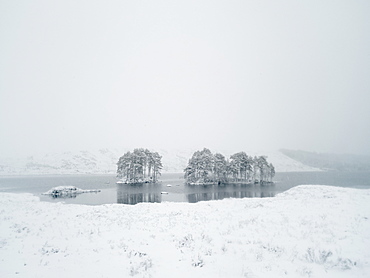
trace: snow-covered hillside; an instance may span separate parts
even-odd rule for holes
[[[278,151],[274,152],[265,152],[267,153],[262,152],[259,154],[252,154],[255,155],[265,155],[268,157],[268,161],[272,163],[274,165],[277,172],[302,172],[317,171],[321,171],[320,169],[309,166],[290,158],[282,153]]]
[[[0,158],[0,175],[18,175],[73,174],[116,174],[116,163],[121,155],[128,150],[109,149],[105,148],[100,150],[92,151],[66,152],[41,155],[36,155],[24,158],[14,158],[8,159],[4,158]],[[163,172],[182,172],[194,151],[192,150],[165,150],[161,149],[156,151],[162,156]],[[272,152],[246,153],[249,155],[267,155],[269,162],[273,163],[277,172],[296,171],[316,171],[320,169],[307,166],[286,156],[279,152]],[[228,157],[234,152],[219,151]]]
[[[38,197],[27,194],[0,193],[0,277],[190,277],[370,277],[370,190],[307,185],[293,188],[272,198],[229,199],[192,204],[184,203],[161,203],[157,204],[143,203],[134,206],[126,205],[111,205],[93,206],[40,202]]]
[[[56,153],[41,155],[36,155],[24,158],[0,159],[0,175],[28,175],[51,174],[111,174],[116,172],[116,164],[118,160],[119,154],[118,150],[103,149],[96,151],[88,151],[70,152]]]

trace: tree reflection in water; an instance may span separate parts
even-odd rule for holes
[[[153,184],[139,183],[137,184],[125,184],[117,186],[117,203],[134,205],[142,202],[155,203],[161,203],[160,184]]]
[[[195,203],[200,201],[217,200],[228,198],[253,198],[274,197],[278,192],[274,183],[258,184],[223,184],[219,185],[215,184],[201,185],[190,185],[182,183],[183,181],[176,179],[167,179],[165,182],[153,184],[146,183],[130,184],[121,184],[117,185],[117,203],[134,205],[142,202],[153,203],[159,203],[163,201],[176,202],[184,202]],[[166,195],[161,195],[161,192],[166,192]],[[173,186],[167,186],[171,184]]]
[[[118,191],[117,194],[117,203],[122,204],[127,204],[134,205],[143,202],[155,203],[159,203],[161,202],[161,198],[160,194],[154,193],[136,193],[136,194],[121,192],[123,191]]]
[[[219,200],[227,198],[258,198],[273,197],[275,196],[275,192],[271,191],[272,192],[255,192],[245,191],[241,191],[239,192],[223,192],[201,193],[197,193],[187,194],[187,198],[189,203],[195,203],[200,201]]]
[[[240,185],[235,184],[223,185],[216,185],[196,187],[197,186],[189,186],[188,189],[187,199],[189,203],[195,203],[201,201],[215,200],[219,200],[227,198],[257,198],[274,197],[276,194],[275,185],[271,183],[269,184],[255,186],[250,184]]]

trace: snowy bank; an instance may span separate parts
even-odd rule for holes
[[[0,193],[0,277],[174,277],[370,277],[370,190],[351,189],[316,185],[295,187],[273,198],[251,199],[230,199],[192,204],[186,203],[143,203],[133,206],[115,204],[111,205],[93,206],[40,202],[38,197],[28,194]]]

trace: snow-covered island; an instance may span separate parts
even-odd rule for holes
[[[311,185],[306,185],[293,188],[272,198],[229,199],[195,203],[141,203],[134,206],[117,204],[94,206],[41,202],[39,198],[30,194],[0,193],[0,277],[89,277],[277,277],[370,277],[370,190]]]
[[[230,184],[246,184],[257,183],[261,184],[272,183],[272,179],[275,174],[275,168],[272,163],[268,163],[266,156],[258,156],[253,157],[248,155],[244,152],[238,152],[231,155],[230,159],[226,159],[224,155],[220,153],[213,154],[209,149],[205,148],[203,150],[194,152],[188,163],[187,167],[184,170],[184,176],[187,184],[194,185]]]
[[[53,197],[54,198],[70,198],[75,197],[79,194],[86,193],[97,193],[101,191],[96,189],[85,190],[78,188],[74,186],[57,186],[59,187],[55,187],[44,193],[42,194],[45,195],[49,195]]]
[[[120,157],[117,163],[117,176],[119,179],[116,184],[127,184],[150,183],[156,183],[158,180],[158,178],[161,174],[162,164],[161,159],[162,157],[156,152],[152,152],[147,149],[140,148],[138,149],[134,149],[133,152],[128,151],[124,155]]]

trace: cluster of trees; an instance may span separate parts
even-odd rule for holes
[[[239,152],[230,156],[230,159],[227,159],[220,153],[213,154],[209,149],[205,148],[201,151],[196,151],[193,155],[184,171],[185,173],[184,177],[185,177],[187,183],[197,184],[218,183],[218,184],[225,183],[258,183],[271,182],[275,174],[275,169],[273,165],[267,162],[267,157],[263,156],[253,157],[249,156],[244,152]]]
[[[134,149],[133,152],[127,152],[119,158],[117,165],[117,177],[122,179],[123,183],[141,183],[146,182],[153,183],[157,182],[158,177],[161,175],[162,164],[161,159],[162,157],[156,152],[152,152],[147,149],[140,148],[138,149]]]

